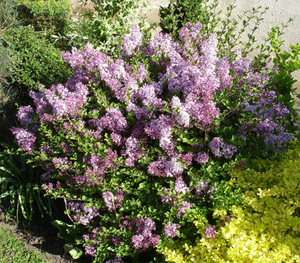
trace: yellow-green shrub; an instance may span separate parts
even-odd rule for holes
[[[256,160],[250,163],[252,168],[240,167],[232,168],[231,173],[232,178],[229,184],[240,186],[244,194],[243,202],[237,206],[233,206],[230,212],[220,211],[215,211],[214,215],[217,227],[217,239],[205,238],[204,234],[206,225],[208,224],[205,218],[197,217],[191,215],[193,221],[198,230],[199,237],[196,239],[195,243],[191,244],[186,240],[180,240],[174,243],[165,244],[161,244],[159,248],[160,252],[165,255],[167,262],[185,263],[190,262],[255,262],[259,263],[270,262],[300,262],[300,165],[300,150],[296,143],[293,144],[280,160]],[[225,216],[231,217],[231,222],[226,224],[222,227],[220,224]]]

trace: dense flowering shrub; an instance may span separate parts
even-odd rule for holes
[[[21,148],[29,154],[32,161],[45,168],[43,188],[51,195],[65,199],[68,214],[73,223],[83,229],[82,238],[77,242],[84,246],[85,253],[95,257],[95,262],[121,262],[122,258],[136,255],[145,250],[156,248],[159,242],[182,235],[193,237],[187,215],[192,212],[209,218],[213,209],[233,203],[235,198],[225,187],[224,181],[228,176],[226,169],[228,160],[254,156],[279,150],[294,136],[285,131],[284,121],[289,112],[285,106],[277,102],[276,95],[268,84],[268,75],[253,71],[251,63],[239,56],[232,62],[217,56],[217,40],[213,34],[207,40],[199,35],[201,24],[187,24],[180,33],[180,42],[174,42],[169,35],[159,34],[150,43],[144,43],[138,27],[134,27],[131,34],[125,37],[121,57],[114,59],[88,45],[80,52],[75,48],[62,54],[73,69],[73,76],[64,84],[53,85],[49,90],[41,85],[39,92],[30,91],[34,106],[21,107],[18,114],[22,127],[11,129]],[[206,228],[206,237],[215,237],[215,226],[211,225]]]
[[[231,170],[232,179],[230,183],[239,185],[244,193],[243,202],[237,206],[233,206],[229,214],[224,211],[215,211],[215,226],[207,226],[207,219],[191,215],[198,229],[198,237],[195,243],[183,240],[168,244],[159,248],[165,256],[167,262],[248,262],[300,262],[300,215],[299,211],[300,205],[300,192],[299,188],[300,172],[299,166],[300,160],[299,144],[293,144],[281,160],[256,160],[251,162],[252,168],[246,168],[244,164]]]

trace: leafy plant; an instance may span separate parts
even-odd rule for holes
[[[19,18],[25,22],[25,25],[32,25],[36,31],[49,31],[48,34],[62,34],[70,15],[71,8],[70,4],[68,0],[18,0],[19,5]]]
[[[63,36],[59,37],[58,42],[68,50],[73,46],[79,48],[83,48],[87,43],[91,43],[100,50],[114,56],[118,56],[120,49],[117,47],[122,44],[122,40],[125,35],[129,33],[134,24],[138,24],[144,34],[150,36],[149,32],[152,26],[147,24],[141,11],[145,5],[145,1],[129,0],[121,1],[111,0],[109,1],[97,0],[90,1],[93,5],[93,11],[80,13],[77,19],[74,19],[69,23]],[[83,5],[88,2],[81,0]]]
[[[24,93],[23,94],[28,92],[28,90],[38,90],[38,85],[43,84],[48,87],[54,83],[65,82],[70,73],[70,71],[60,56],[60,51],[51,44],[42,34],[35,32],[33,28],[29,26],[30,27],[18,27],[7,29],[0,40],[2,44],[6,49],[8,54],[11,59],[11,63],[7,65],[10,76],[9,82]]]
[[[18,21],[17,17],[18,15],[16,11],[16,4],[14,1],[4,0],[0,2],[0,34],[6,29],[16,25],[17,23],[18,25]]]
[[[8,210],[8,215],[16,217],[18,223],[21,217],[25,219],[30,223],[32,220],[34,214],[44,217],[46,214],[51,216],[53,204],[51,202],[50,197],[44,197],[44,193],[41,189],[39,169],[33,169],[30,165],[26,164],[26,157],[23,155],[16,155],[3,150],[0,154],[0,194],[1,204],[6,206]]]

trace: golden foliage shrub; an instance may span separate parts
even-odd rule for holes
[[[231,211],[214,211],[217,229],[217,238],[206,238],[204,234],[207,223],[207,219],[191,215],[193,221],[198,230],[199,236],[193,244],[186,240],[180,240],[166,244],[160,244],[159,250],[165,257],[167,262],[185,263],[192,262],[243,262],[247,263],[252,262],[260,263],[269,262],[300,262],[300,148],[295,141],[280,160],[256,160],[251,162],[251,168],[235,167],[231,169],[231,185],[240,186],[244,194],[242,203],[232,207]]]

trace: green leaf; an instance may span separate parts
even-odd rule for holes
[[[69,253],[73,259],[78,259],[83,255],[83,251],[73,243],[66,243],[64,246],[64,251],[65,253]]]

